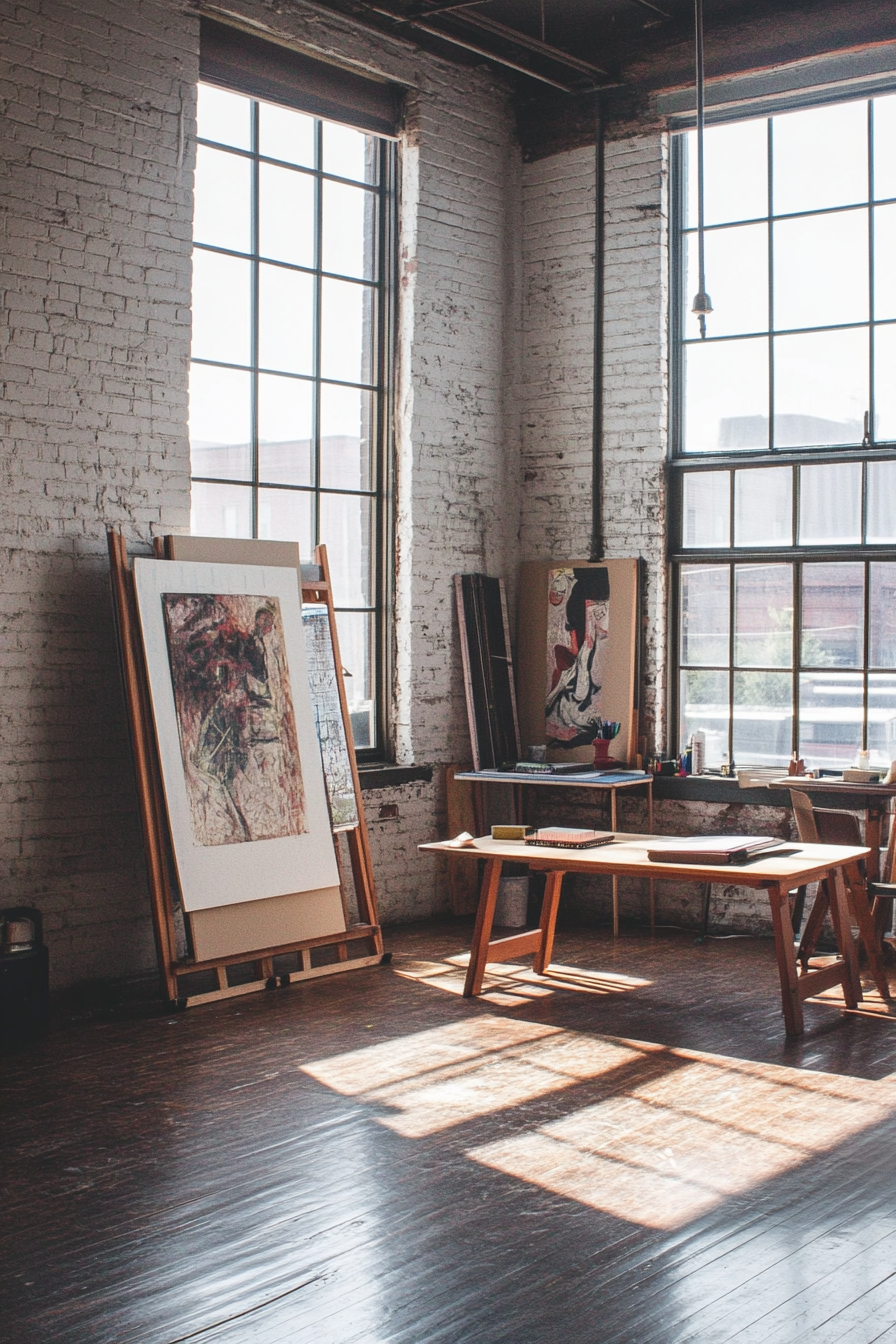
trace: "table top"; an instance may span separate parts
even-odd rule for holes
[[[871,852],[867,848],[816,844],[786,844],[799,852],[784,856],[765,855],[743,865],[718,865],[654,862],[647,859],[647,851],[665,840],[682,838],[617,832],[614,842],[588,851],[527,845],[522,841],[500,841],[485,837],[476,839],[473,845],[457,847],[448,842],[436,842],[417,846],[422,851],[523,863],[535,871],[558,870],[596,874],[682,878],[716,884],[763,888],[786,882],[793,888],[824,876],[833,869],[864,858]]]
[[[454,779],[485,783],[493,783],[572,787],[595,787],[603,789],[615,789],[628,788],[652,783],[654,776],[646,772],[624,771],[590,771],[566,775],[531,774],[513,771],[483,770],[485,771],[458,773]]]

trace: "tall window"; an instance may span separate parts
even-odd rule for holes
[[[306,561],[318,540],[327,544],[356,745],[370,749],[378,747],[377,691],[382,664],[384,490],[387,365],[387,293],[393,145],[387,140],[202,83],[199,92],[193,267],[193,338],[190,398],[193,533],[296,541]]]
[[[795,749],[815,768],[842,769],[864,747],[878,764],[896,758],[896,95],[710,127],[706,134],[706,275],[714,309],[702,341],[687,298],[696,292],[696,172],[691,172],[693,132],[677,137],[674,148],[676,377],[674,383],[671,552],[676,573],[679,742],[697,728],[706,731],[709,766],[731,756],[739,763],[781,765]]]

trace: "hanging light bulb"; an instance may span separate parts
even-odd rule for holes
[[[697,97],[697,176],[698,234],[698,292],[694,298],[691,312],[698,317],[701,339],[706,337],[706,316],[713,311],[710,298],[706,290],[704,228],[704,64],[703,41],[703,0],[695,0],[696,93]]]

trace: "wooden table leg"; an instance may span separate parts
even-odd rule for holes
[[[648,833],[653,835],[654,825],[653,802],[653,778],[650,777],[647,784],[648,798]],[[655,886],[654,879],[650,878],[649,883],[649,905],[651,934],[655,932]]]
[[[546,883],[541,912],[540,925],[542,940],[540,948],[535,954],[533,964],[534,971],[540,974],[544,974],[551,961],[556,920],[559,904],[563,874],[561,871],[549,871],[546,876]]]
[[[618,937],[619,931],[618,877],[614,874],[612,878],[612,904],[613,938]],[[611,831],[615,833],[617,829],[617,810],[616,789],[610,789],[611,805]]]
[[[867,876],[870,882],[880,881],[880,850],[882,830],[882,819],[883,811],[881,805],[876,803],[867,807],[866,812],[865,835],[865,845],[872,851],[865,860]]]
[[[844,999],[847,1007],[854,1008],[862,999],[857,952],[850,925],[849,914],[849,903],[845,876],[842,868],[837,868],[832,872],[828,881],[828,890],[830,902],[830,913],[838,948],[846,966],[847,974],[843,980]]]
[[[804,1025],[796,960],[794,953],[792,924],[790,919],[789,894],[786,885],[777,884],[768,890],[774,930],[776,953],[781,987],[782,1005],[787,1035],[794,1036],[802,1034]]]
[[[842,870],[848,902],[857,923],[860,936],[865,947],[869,966],[876,986],[885,1002],[891,998],[889,986],[883,965],[880,942],[871,909],[868,902],[867,889],[857,865],[851,864]]]
[[[467,974],[463,994],[465,998],[480,994],[485,970],[503,863],[502,859],[489,859],[486,864],[474,928]]]

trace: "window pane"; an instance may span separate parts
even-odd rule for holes
[[[834,463],[800,467],[799,543],[805,545],[861,543],[862,481],[862,466],[857,463]]]
[[[259,364],[264,368],[308,375],[313,371],[313,313],[314,281],[312,276],[278,267],[260,264],[259,271]]]
[[[882,443],[896,441],[896,326],[881,326],[875,328],[875,441]]]
[[[735,472],[735,546],[791,545],[793,530],[792,501],[792,469],[786,468],[760,468]]]
[[[734,677],[733,755],[736,764],[771,765],[783,764],[790,759],[792,748],[792,676],[788,673],[766,672],[735,672]]]
[[[192,299],[193,309],[192,352],[194,357],[229,363],[247,365],[250,360],[250,324],[251,262],[198,249],[193,253],[193,284]]]
[[[877,320],[896,318],[896,205],[877,206],[874,211],[874,315]]]
[[[773,122],[773,206],[775,214],[812,210],[864,201],[868,192],[867,103],[860,102],[808,109],[776,117]]]
[[[896,564],[874,562],[870,566],[869,623],[869,659],[870,666],[896,668]]]
[[[323,122],[323,155],[322,166],[324,172],[362,182],[373,182],[375,170],[374,145],[373,138],[351,128],[330,122]]]
[[[355,388],[339,387],[322,384],[320,406],[321,484],[326,487],[345,489],[369,489],[371,477],[370,449],[371,441],[373,394]]]
[[[896,758],[896,676],[889,674],[873,674],[869,675],[868,700],[868,717],[867,740],[873,766],[886,766]]]
[[[685,377],[685,451],[690,452],[764,448],[768,446],[768,338],[718,342],[706,341],[686,345],[684,353]]]
[[[321,375],[326,378],[355,383],[371,381],[371,324],[372,292],[368,287],[332,279],[322,279],[321,347]]]
[[[313,422],[313,384],[295,379],[263,374],[258,379],[259,476],[262,481],[275,484],[314,485]]]
[[[865,210],[778,221],[773,226],[774,266],[774,325],[777,330],[834,325],[868,320],[869,275],[868,270],[868,218]]]
[[[374,211],[376,197],[372,192],[340,183],[323,181],[322,270],[365,279],[375,278]]]
[[[335,495],[322,493],[320,497],[320,541],[327,545],[335,604],[339,606],[365,606],[370,604],[371,556],[371,502],[369,498],[349,495]]]
[[[263,256],[308,267],[314,266],[315,181],[312,177],[268,164],[261,164],[259,170],[259,252]]]
[[[727,547],[730,543],[730,472],[687,472],[683,479],[683,547]]]
[[[729,712],[727,672],[705,671],[683,671],[681,675],[680,696],[680,725],[682,750],[694,731],[703,730],[706,739],[705,762],[708,768],[717,768],[728,751]]]
[[[258,537],[264,539],[293,541],[298,543],[302,560],[311,561],[314,545],[314,498],[311,492],[260,488],[258,492]]]
[[[709,224],[758,218],[767,214],[767,122],[763,119],[707,128],[704,136],[705,198],[705,220]],[[688,227],[695,227],[697,222],[697,168],[696,131],[687,133],[687,157],[688,195],[686,205]]]
[[[729,592],[730,570],[728,565],[708,566],[684,565],[681,569],[681,659],[684,666],[716,665],[727,666],[729,659]]]
[[[855,562],[838,564],[804,564],[802,568],[802,631],[801,662],[804,667],[861,667],[863,662],[864,588],[864,565]]]
[[[863,436],[863,420],[868,401],[868,330],[857,329],[775,337],[775,446],[782,447],[851,444],[860,444]]]
[[[197,149],[194,206],[194,238],[197,242],[248,253],[251,248],[251,165],[249,159],[200,145]]]
[[[768,330],[768,259],[767,224],[710,231],[705,234],[706,279],[714,309],[708,320],[712,336],[734,335]],[[699,335],[698,320],[689,310],[699,286],[698,241],[696,233],[687,234],[685,287],[687,336]]]
[[[896,462],[892,461],[870,462],[866,467],[867,496],[866,501],[866,541],[872,544],[887,543],[896,541],[896,472]]]
[[[189,425],[191,456],[192,475],[248,480],[251,476],[251,397],[250,373],[194,364],[190,372],[189,407]]]
[[[735,666],[792,668],[793,646],[793,571],[791,565],[735,565]]]
[[[315,123],[314,118],[290,109],[265,103],[259,103],[259,148],[262,155],[311,168],[315,167]]]
[[[809,768],[841,769],[853,764],[862,741],[863,687],[861,673],[816,673],[800,675],[800,738],[799,753]]]
[[[874,130],[874,192],[876,199],[896,198],[896,94],[873,99]]]
[[[251,490],[250,486],[212,484],[193,481],[191,489],[191,534],[202,536],[243,538],[252,537]]]
[[[373,687],[375,683],[372,655],[374,646],[372,616],[365,613],[338,612],[336,617],[340,656],[346,675],[345,686],[355,747],[359,749],[376,745],[376,729],[373,696]]]
[[[251,147],[251,101],[246,97],[205,84],[199,84],[197,104],[197,136],[201,138],[247,150]]]

